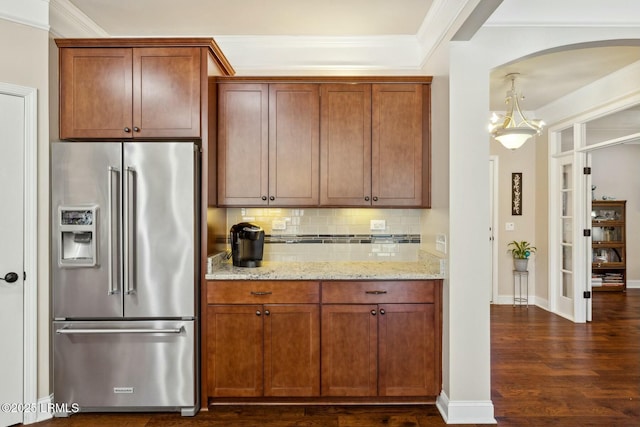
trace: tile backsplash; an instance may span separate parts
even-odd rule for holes
[[[227,213],[227,229],[238,222],[251,222],[263,227],[266,235],[264,253],[264,261],[417,261],[420,247],[421,209],[401,209],[297,208],[228,208]]]

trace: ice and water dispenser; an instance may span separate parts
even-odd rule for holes
[[[62,267],[91,267],[96,265],[97,254],[96,253],[96,238],[97,206],[83,207],[74,207],[64,206],[59,208],[59,228],[60,232],[59,265]]]

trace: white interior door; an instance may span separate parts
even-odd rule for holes
[[[0,308],[0,323],[3,327],[2,340],[2,349],[0,357],[0,403],[19,404],[23,403],[23,293],[24,289],[23,276],[24,266],[23,253],[24,205],[23,201],[24,193],[23,179],[24,161],[24,123],[25,105],[24,97],[0,94],[0,158],[4,161],[0,170],[0,198],[4,207],[0,210],[0,233],[2,240],[0,247],[0,280]],[[23,412],[10,407],[8,412],[4,406],[0,413],[0,427],[23,422]],[[15,273],[18,277],[13,282],[10,273]]]

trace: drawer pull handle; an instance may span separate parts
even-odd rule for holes
[[[371,294],[376,295],[385,294],[388,292],[385,290],[373,290],[369,291],[365,291],[366,294]]]
[[[257,291],[251,291],[251,294],[255,296],[271,295],[272,293],[272,291],[263,291],[265,292]]]

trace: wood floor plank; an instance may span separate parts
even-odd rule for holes
[[[623,427],[640,426],[640,290],[630,289],[623,293],[604,292],[593,294],[593,323],[576,324],[536,307],[491,306],[491,395],[498,427]],[[378,426],[417,427],[455,426],[444,422],[435,405],[404,405],[372,406],[361,405],[303,406],[216,405],[194,417],[182,417],[178,414],[77,414],[67,418],[54,419],[39,423],[38,427],[284,427],[374,427]]]

